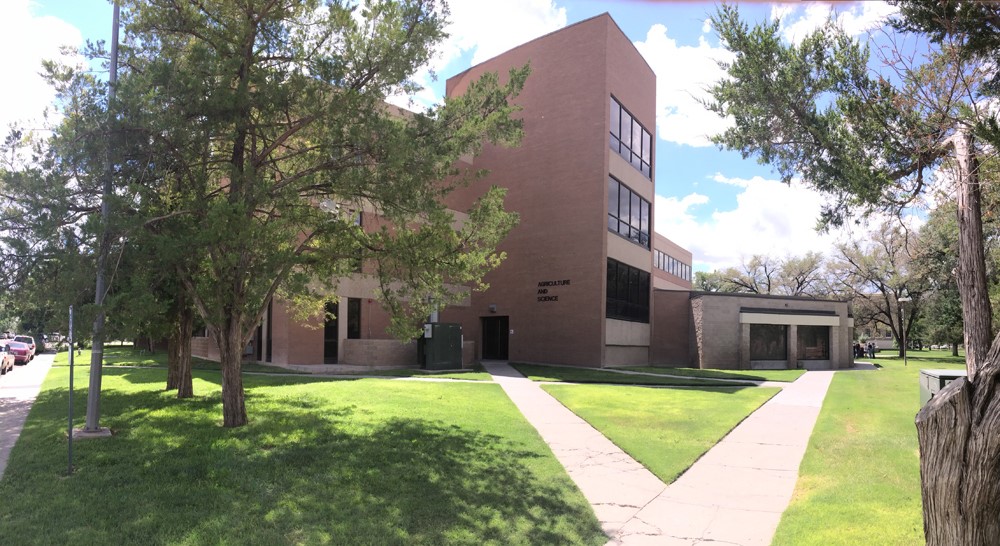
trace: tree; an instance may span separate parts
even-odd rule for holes
[[[359,259],[380,284],[379,299],[393,314],[393,331],[402,337],[415,335],[416,318],[464,296],[455,286],[482,287],[480,279],[504,257],[494,249],[517,219],[502,209],[503,192],[494,187],[475,204],[457,230],[454,215],[441,204],[447,192],[483,173],[455,168],[460,157],[477,152],[484,143],[513,144],[520,138],[520,123],[509,116],[516,109],[508,102],[522,87],[528,68],[511,71],[503,85],[496,74],[486,75],[463,95],[425,112],[407,113],[384,103],[390,94],[414,90],[409,78],[428,60],[442,33],[447,11],[434,0],[306,1],[203,1],[125,1],[122,65],[116,104],[117,133],[128,143],[116,153],[124,176],[119,206],[142,222],[145,240],[159,249],[218,346],[221,355],[224,427],[247,424],[240,365],[243,351],[272,298],[278,296],[313,311],[331,292],[339,278],[353,274]],[[374,221],[365,227],[357,225],[358,213]]]
[[[767,256],[755,255],[737,267],[731,267],[709,273],[697,271],[694,283],[696,289],[714,292],[730,292],[815,297],[830,297],[829,284],[823,275],[823,257],[821,253],[810,252],[801,257],[789,256],[783,259]]]
[[[716,143],[775,166],[786,181],[799,174],[810,185],[836,197],[823,219],[829,223],[840,223],[853,209],[898,212],[925,190],[925,174],[950,158],[958,228],[959,254],[957,277],[963,317],[968,379],[955,382],[918,413],[925,534],[928,544],[991,544],[1000,533],[1000,468],[994,463],[1000,456],[1000,396],[996,396],[1000,372],[1000,339],[993,342],[983,239],[979,156],[989,151],[982,140],[996,137],[997,115],[989,110],[990,67],[997,57],[1000,5],[989,3],[903,3],[899,29],[924,31],[936,43],[919,65],[893,47],[875,70],[891,73],[892,77],[874,77],[869,70],[869,52],[831,24],[810,35],[799,46],[782,44],[776,23],[749,28],[732,6],[723,6],[711,21],[728,47],[735,53],[735,62],[722,64],[731,78],[714,85],[712,109],[737,121],[735,127],[716,137]]]
[[[865,239],[842,243],[837,246],[838,254],[829,264],[830,278],[835,279],[843,292],[850,295],[856,326],[861,327],[868,325],[882,325],[889,329],[899,348],[899,356],[903,357],[907,349],[902,339],[913,340],[912,330],[920,318],[924,306],[923,299],[930,286],[925,275],[913,265],[917,244],[916,235],[894,222],[886,221],[869,233]],[[904,297],[910,297],[910,302],[899,302]]]

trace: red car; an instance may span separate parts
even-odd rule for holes
[[[13,370],[15,359],[14,355],[8,352],[6,345],[0,347],[0,375],[6,374],[8,372]]]
[[[14,341],[24,343],[29,346],[30,352],[30,359],[33,359],[36,353],[36,345],[34,339],[30,336],[19,335],[14,337]]]
[[[31,350],[28,344],[22,342],[12,341],[7,344],[7,351],[14,356],[15,363],[27,364],[32,358]]]

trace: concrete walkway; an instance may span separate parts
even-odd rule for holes
[[[31,407],[50,368],[54,358],[54,354],[39,354],[28,364],[15,366],[14,370],[0,377],[0,480],[3,477],[11,451],[19,436]]]
[[[808,372],[749,416],[669,487],[572,412],[504,362],[483,363],[519,409],[536,428],[593,507],[612,545],[694,545],[709,541],[734,545],[769,545],[782,513],[790,501],[798,473],[798,468],[834,371]]]

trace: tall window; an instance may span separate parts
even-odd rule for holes
[[[612,96],[610,102],[610,131],[609,142],[611,149],[620,155],[647,178],[651,178],[651,160],[652,141],[650,133],[643,128],[639,122]]]
[[[800,360],[829,360],[829,349],[830,327],[826,326],[798,326],[797,331],[797,358]]]
[[[606,317],[616,319],[645,323],[649,323],[650,276],[648,272],[640,270],[612,259],[607,259],[607,282]]]
[[[361,339],[361,299],[357,298],[348,298],[347,303],[347,339]]]
[[[787,360],[787,325],[750,324],[750,360]]]
[[[609,231],[616,233],[645,248],[650,248],[650,237],[649,233],[650,217],[650,203],[614,178],[609,176],[608,189],[608,227]]]

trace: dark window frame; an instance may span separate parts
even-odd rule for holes
[[[609,104],[609,147],[623,158],[646,178],[651,180],[653,139],[650,132],[612,95]],[[638,137],[639,142],[635,142]]]
[[[651,203],[616,178],[609,175],[608,180],[608,192],[609,198],[608,209],[608,230],[648,250],[651,246],[651,235],[648,230],[651,223],[652,209]],[[618,187],[617,211],[612,211],[610,199],[613,187]],[[631,210],[635,207],[639,210]],[[636,224],[632,223],[634,218]]]
[[[606,298],[606,318],[649,324],[651,279],[649,272],[633,267],[608,257],[607,261]]]

